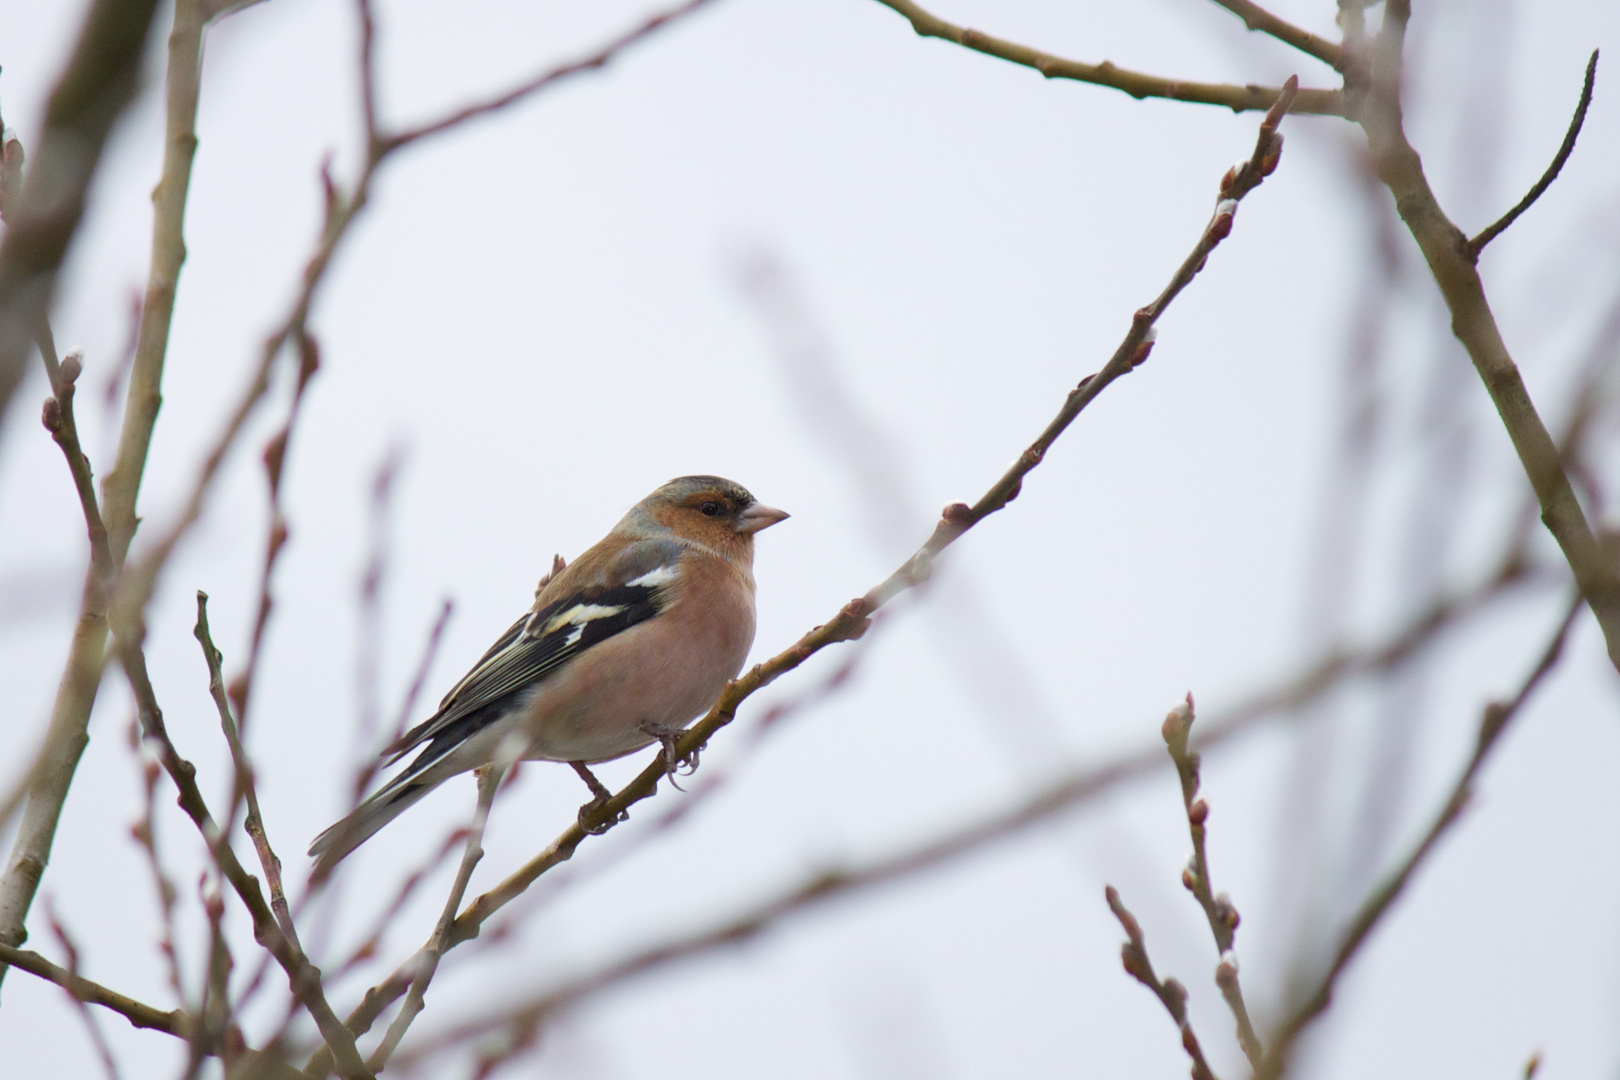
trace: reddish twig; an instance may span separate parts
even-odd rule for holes
[[[1216,1080],[1207,1062],[1186,1011],[1187,989],[1175,978],[1160,979],[1155,973],[1146,949],[1144,936],[1137,920],[1123,904],[1116,889],[1110,884],[1105,890],[1106,902],[1126,933],[1128,939],[1121,949],[1122,964],[1127,973],[1154,992],[1178,1027],[1183,1047],[1191,1059],[1193,1080]]]

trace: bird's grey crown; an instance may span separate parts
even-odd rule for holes
[[[655,495],[674,500],[706,491],[715,491],[734,502],[741,508],[745,508],[756,501],[749,491],[736,482],[714,475],[691,475],[675,478],[659,488]]]

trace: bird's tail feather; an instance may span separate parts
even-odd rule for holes
[[[413,769],[388,784],[366,799],[350,814],[318,835],[311,844],[308,853],[316,859],[314,877],[324,878],[339,861],[434,788],[442,778],[427,777]]]

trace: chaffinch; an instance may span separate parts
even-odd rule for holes
[[[542,581],[531,610],[511,626],[444,698],[437,712],[384,750],[389,765],[421,746],[410,766],[315,839],[310,848],[318,876],[447,778],[485,765],[525,758],[571,763],[595,796],[582,815],[610,795],[586,765],[615,758],[663,740],[667,748],[686,723],[707,711],[746,660],[755,632],[754,534],[786,518],[788,514],[757,502],[745,488],[715,476],[686,476],[665,484],[632,508],[604,539]]]

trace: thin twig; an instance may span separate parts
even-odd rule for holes
[[[1591,528],[1550,433],[1538,413],[1498,327],[1465,237],[1445,214],[1424,174],[1421,160],[1403,130],[1401,98],[1405,35],[1411,12],[1410,0],[1386,0],[1383,22],[1372,48],[1371,84],[1359,120],[1367,136],[1369,150],[1379,177],[1394,197],[1399,214],[1419,246],[1450,313],[1453,334],[1465,348],[1506,429],[1540,506],[1542,521],[1559,546],[1584,597],[1602,629],[1611,662],[1620,670],[1620,576]]]
[[[181,1038],[186,1038],[187,1018],[182,1009],[164,1011],[117,992],[55,964],[38,953],[0,944],[0,961],[62,987],[80,1001],[104,1007],[125,1017],[134,1027],[160,1031]]]
[[[1195,717],[1193,698],[1189,692],[1184,703],[1168,713],[1161,730],[1168,752],[1177,770],[1194,855],[1182,875],[1182,882],[1203,909],[1219,954],[1215,980],[1234,1018],[1240,1046],[1254,1068],[1259,1068],[1262,1050],[1243,997],[1235,951],[1235,932],[1240,922],[1239,912],[1226,894],[1214,894],[1207,853],[1206,839],[1209,805],[1201,792],[1201,754],[1189,747],[1189,737]]]
[[[222,655],[213,643],[207,616],[207,594],[199,589],[196,595],[197,617],[193,632],[202,649],[209,674],[209,687],[232,758],[235,780],[233,802],[242,801],[246,806],[245,830],[252,840],[270,890],[270,906],[282,935],[294,949],[302,949],[288,906],[281,877],[281,864],[268,841],[258,801],[252,766],[241,740],[238,726],[233,716],[222,674]],[[228,842],[228,835],[222,835],[220,843]]]
[[[1448,830],[1457,822],[1472,799],[1475,780],[1505,729],[1556,666],[1583,601],[1577,596],[1570,604],[1558,628],[1534,668],[1510,701],[1489,703],[1483,711],[1474,750],[1432,823],[1410,853],[1364,900],[1343,933],[1331,963],[1307,992],[1303,993],[1269,1039],[1270,1046],[1256,1072],[1256,1080],[1276,1080],[1286,1070],[1292,1047],[1303,1030],[1329,1006],[1338,979]]]
[[[243,867],[210,812],[195,778],[195,766],[178,753],[167,733],[166,726],[152,686],[138,636],[118,635],[119,657],[134,695],[144,741],[152,747],[178,790],[180,807],[197,827],[223,877],[229,881],[251,916],[255,939],[274,956],[286,974],[295,999],[309,1012],[326,1043],[333,1048],[340,1073],[347,1078],[370,1078],[351,1036],[333,1011],[322,990],[320,973],[294,941],[283,933],[276,914],[265,901],[259,881]]]
[[[115,1058],[97,1019],[83,999],[69,990],[69,997],[73,1000],[87,1031],[91,1043],[101,1061],[109,1080],[119,1080],[120,1072]],[[67,956],[67,968],[71,977],[77,979],[79,970],[79,950],[54,909],[47,900],[47,916],[53,934]]]
[[[477,770],[477,806],[469,827],[462,861],[432,936],[418,957],[416,971],[402,1007],[367,1063],[373,1071],[381,1072],[415,1018],[423,1009],[426,990],[447,947],[451,928],[475,867],[483,856],[482,839],[494,797],[507,770],[496,766],[485,766]]]
[[[1583,87],[1578,104],[1561,145],[1552,162],[1539,180],[1517,204],[1499,219],[1468,242],[1467,247],[1469,254],[1476,259],[1484,247],[1514,223],[1550,187],[1571,155],[1583,125],[1593,96],[1599,51],[1594,48],[1585,71]]]
[[[1282,94],[1281,88],[1246,85],[1201,83],[1158,77],[1120,68],[1108,61],[1092,64],[1066,59],[947,22],[908,0],[876,0],[906,18],[919,36],[938,38],[1016,64],[1032,68],[1049,79],[1068,79],[1120,90],[1136,98],[1157,98],[1227,107],[1235,112],[1269,110]],[[1327,89],[1299,90],[1292,111],[1304,114],[1346,116],[1346,101],[1342,91]]]
[[[1128,939],[1121,949],[1122,964],[1126,972],[1154,992],[1177,1025],[1183,1046],[1192,1061],[1191,1075],[1195,1080],[1216,1080],[1192,1027],[1186,1008],[1187,989],[1175,978],[1160,979],[1155,973],[1146,949],[1144,937],[1139,922],[1123,904],[1115,887],[1110,885],[1105,888],[1105,900],[1126,933]]]
[[[261,654],[264,636],[274,602],[271,585],[274,568],[288,538],[288,528],[281,496],[281,484],[287,452],[308,384],[320,367],[320,349],[314,337],[302,331],[297,338],[300,365],[291,400],[282,426],[267,442],[262,455],[268,482],[269,520],[264,559],[260,577],[259,600],[251,634],[247,661],[241,673],[229,686],[229,697],[239,718],[239,728],[246,730],[253,685]],[[233,804],[227,820],[234,821],[236,808]]]
[[[384,136],[380,152],[388,152],[519,103],[551,85],[570,76],[605,67],[618,53],[672,23],[694,13],[713,0],[688,0],[686,2],[650,17],[633,29],[617,37],[589,55],[546,69],[511,89],[484,101],[457,109],[438,119]],[[370,6],[362,0],[362,9]]]
[[[1213,0],[1218,4],[1239,17],[1250,31],[1262,32],[1341,71],[1345,69],[1344,51],[1340,46],[1290,23],[1249,0]]]

